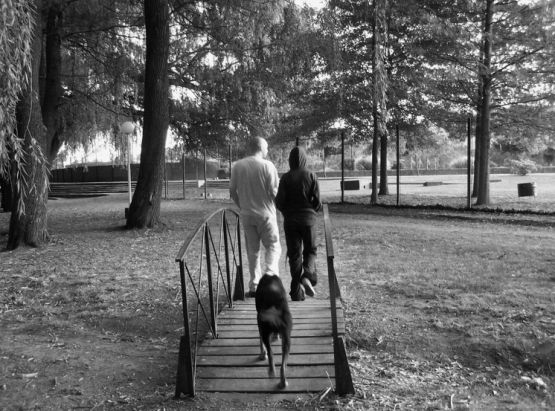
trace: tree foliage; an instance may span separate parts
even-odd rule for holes
[[[0,90],[3,90],[0,94],[0,179],[7,181],[9,177],[10,154],[17,167],[16,174],[21,176],[21,157],[22,153],[21,144],[15,133],[16,128],[15,110],[19,95],[29,82],[28,69],[31,63],[31,48],[34,24],[36,17],[31,0],[0,0]]]

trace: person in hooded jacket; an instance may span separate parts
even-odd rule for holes
[[[291,151],[289,157],[290,170],[281,177],[276,198],[276,207],[282,214],[284,218],[284,229],[291,276],[291,288],[290,295],[293,301],[304,301],[305,293],[310,296],[314,296],[315,292],[313,287],[317,284],[317,276],[315,262],[317,253],[315,224],[317,213],[322,207],[318,180],[316,174],[307,169],[307,156],[305,151],[302,147],[296,146]]]

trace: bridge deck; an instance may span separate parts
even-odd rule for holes
[[[197,391],[212,392],[279,392],[296,393],[317,392],[334,385],[335,374],[330,306],[330,300],[308,299],[302,302],[289,302],[293,320],[292,342],[288,366],[289,387],[281,391],[277,387],[279,380],[279,364],[281,364],[281,343],[279,339],[272,344],[276,362],[276,378],[269,378],[267,371],[267,360],[261,362],[258,357],[260,351],[254,299],[235,303],[232,309],[227,308],[218,315],[218,339],[207,338],[199,348],[197,358],[196,387]],[[338,300],[337,314],[339,335],[344,335],[345,327],[343,311]]]

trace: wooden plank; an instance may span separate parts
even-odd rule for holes
[[[324,330],[298,330],[293,334],[297,337],[331,337],[331,329],[326,329]],[[218,338],[233,338],[237,339],[250,338],[258,334],[250,334],[245,331],[234,331],[218,330]],[[344,331],[338,330],[340,335],[344,334]]]
[[[314,304],[292,305],[290,303],[289,307],[291,311],[310,311],[316,309],[329,309],[331,305],[329,301],[328,302],[319,304]],[[256,309],[254,304],[236,304],[232,309],[236,311],[255,311]],[[231,308],[226,307],[221,312],[229,310]]]
[[[327,309],[331,306],[330,301],[319,303],[303,303],[299,305],[292,304],[290,301],[289,305],[290,311],[308,311],[313,310],[319,308],[323,309]],[[254,303],[250,304],[239,303],[234,305],[232,309],[239,311],[255,311],[255,307]],[[231,309],[227,307],[225,307],[222,311]]]
[[[237,378],[241,379],[262,378],[268,378],[268,368],[267,363],[262,364],[258,367],[215,367],[217,366],[203,367],[199,366],[197,369],[197,382],[199,378]],[[332,378],[335,376],[333,365],[305,366],[293,366],[289,364],[287,368],[288,378],[328,377]],[[279,374],[279,367],[275,370]]]
[[[320,317],[323,318],[331,318],[331,312],[329,308],[324,309],[316,309],[308,311],[292,311],[292,315],[295,319],[299,318],[303,318],[307,319]],[[228,319],[251,318],[256,318],[257,314],[255,310],[251,311],[227,311],[219,314],[217,319]],[[338,310],[337,312],[338,316],[343,316],[343,310]]]
[[[299,309],[291,309],[290,311],[293,317],[304,317],[309,318],[316,315],[327,316],[331,315],[330,307],[313,307],[315,308]],[[243,310],[223,311],[218,314],[218,317],[224,318],[228,316],[232,317],[249,316],[256,316],[257,314],[256,310],[252,309],[252,310],[241,309]],[[343,312],[343,309],[338,309],[337,312]]]
[[[213,392],[226,392],[271,393],[275,392],[286,393],[295,393],[318,392],[330,387],[331,383],[328,378],[316,378],[296,379],[289,381],[289,385],[284,389],[278,390],[279,377],[273,378],[245,379],[201,379],[196,381],[196,387],[198,391]]]
[[[256,353],[256,355],[233,355],[235,356],[220,355],[202,356],[197,358],[197,366],[259,366],[266,363],[266,361],[261,361]],[[291,353],[289,357],[288,364],[292,365],[325,365],[334,363],[333,353],[305,354],[295,354]],[[281,364],[281,355],[273,357],[276,364]]]
[[[244,347],[249,346],[254,346],[259,347],[259,340],[258,336],[253,336],[239,339],[235,338],[226,338],[210,339],[206,339],[202,342],[202,346],[235,346],[240,345]],[[301,345],[326,345],[333,344],[331,336],[325,337],[298,337],[292,336],[292,346]]]
[[[218,333],[225,331],[248,331],[258,333],[258,326],[256,323],[246,324],[240,324],[219,324],[217,328]],[[294,323],[292,333],[296,333],[300,330],[331,330],[331,322],[327,323]]]
[[[289,301],[290,307],[304,307],[314,305],[325,305],[329,306],[329,299],[325,298],[308,298],[303,301]],[[235,301],[234,306],[255,306],[255,298],[249,298],[244,301]]]
[[[224,346],[201,346],[198,351],[198,356],[223,355],[258,355],[260,352],[260,348],[258,344],[257,345],[241,346],[234,345]],[[313,345],[307,344],[291,345],[290,353],[301,354],[333,353],[333,345],[330,340],[330,344],[323,344]],[[281,355],[281,343],[277,341],[271,345],[274,352]]]
[[[251,324],[256,325],[258,320],[254,317],[250,317],[246,318],[218,318],[218,325],[240,325]],[[293,321],[294,325],[297,324],[327,324],[331,326],[331,318],[328,317],[324,318],[318,317],[313,318],[294,318]]]

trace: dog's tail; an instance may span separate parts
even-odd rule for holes
[[[259,320],[273,329],[277,331],[277,330],[281,329],[286,326],[282,317],[281,309],[280,311],[275,307],[269,307],[269,308],[262,310],[258,315]]]

